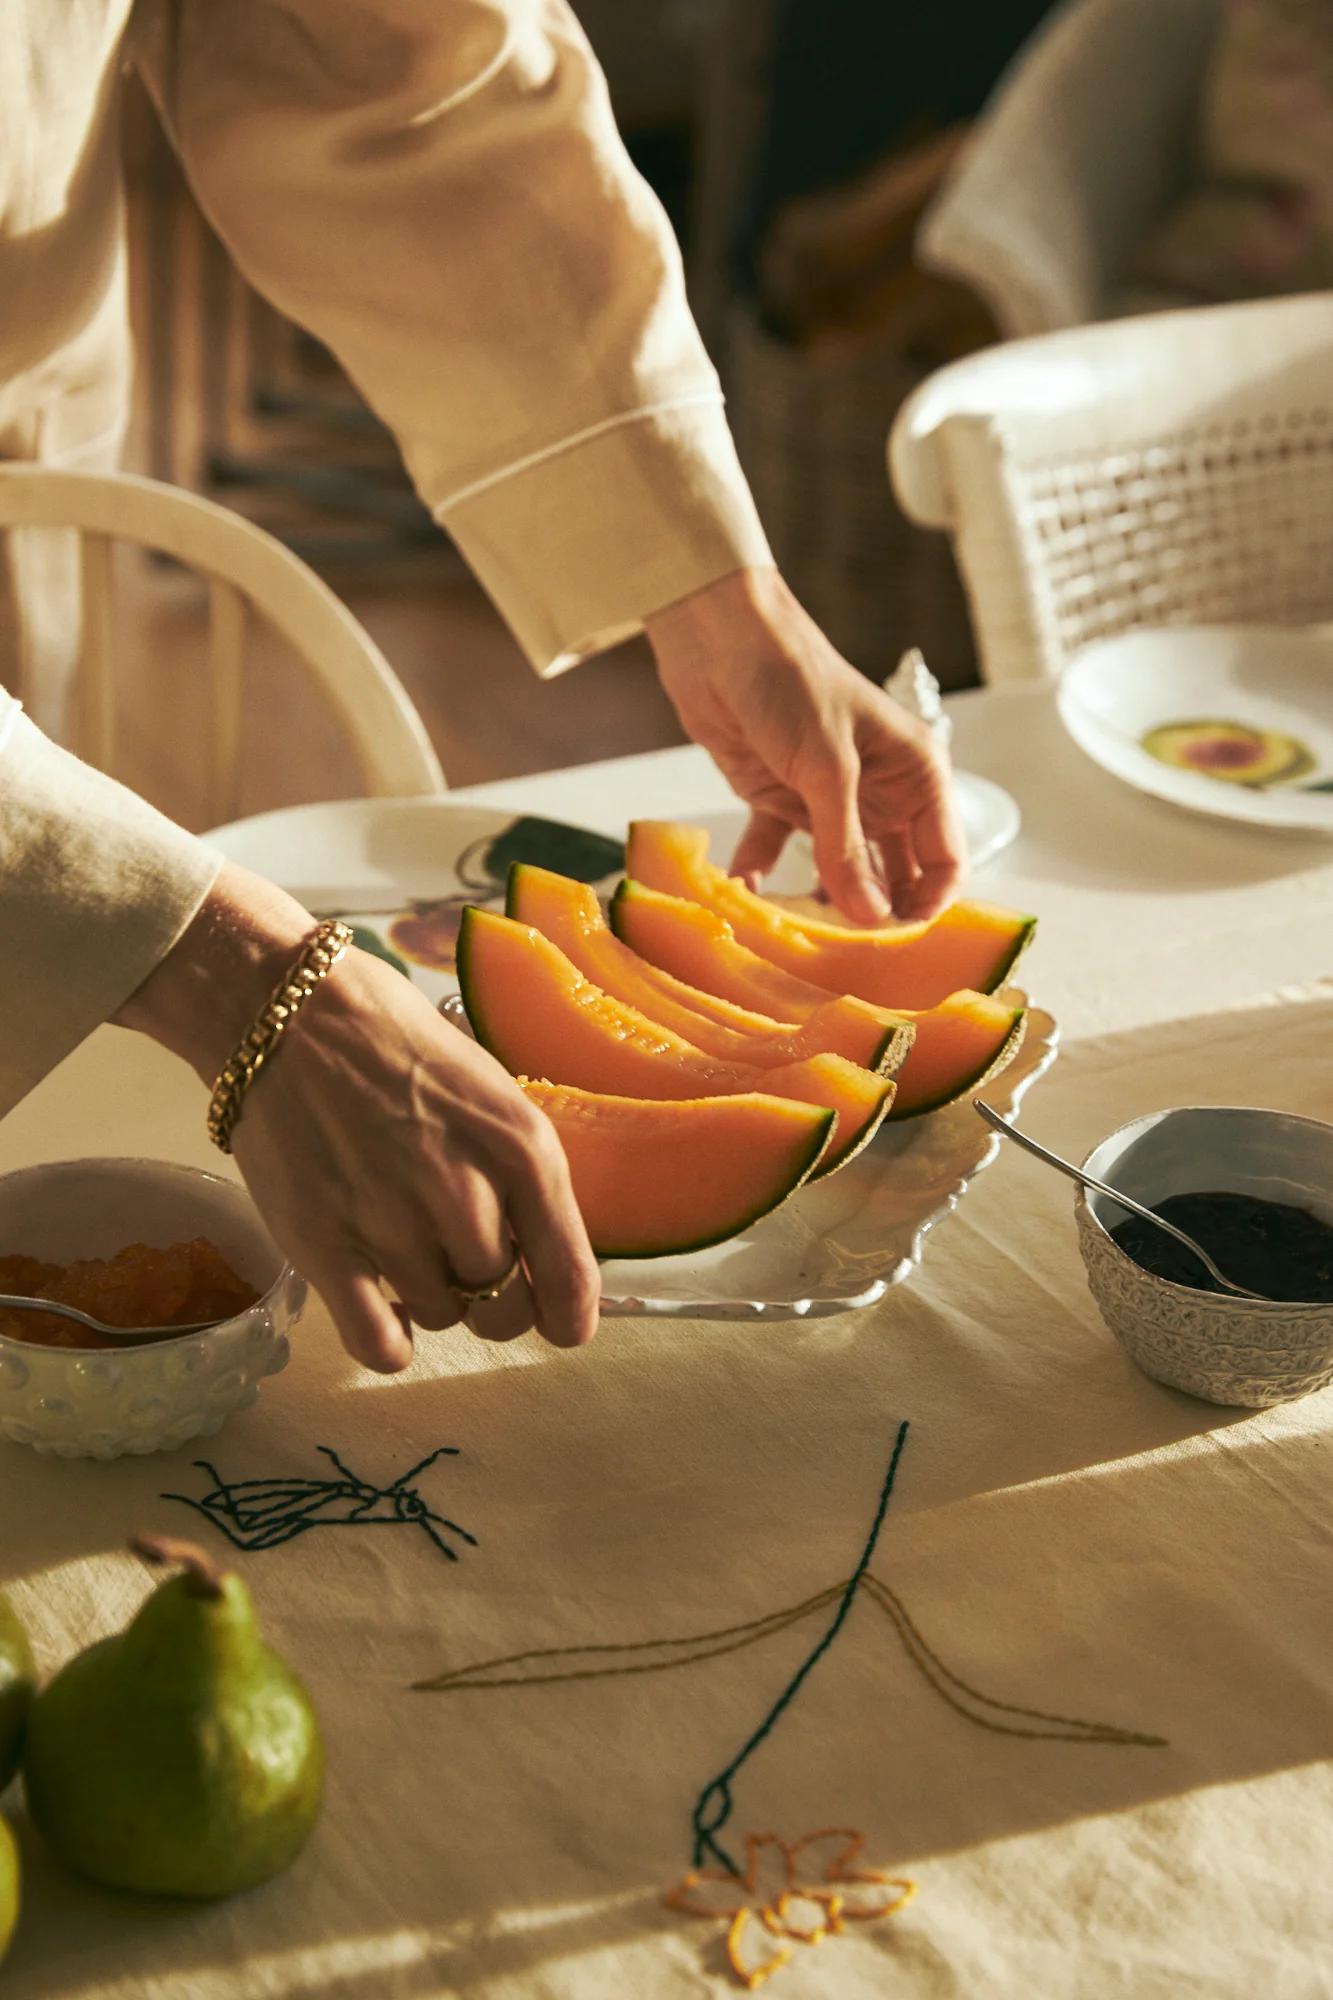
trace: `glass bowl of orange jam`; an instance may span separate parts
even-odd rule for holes
[[[290,1331],[303,1309],[307,1287],[272,1241],[244,1187],[197,1169],[149,1159],[94,1158],[39,1165],[0,1177],[0,1291],[54,1298],[127,1330],[217,1319],[202,1333],[105,1336],[58,1316],[0,1310],[0,1439],[59,1456],[104,1458],[167,1449],[217,1431],[228,1416],[254,1402],[262,1381],[287,1365]]]

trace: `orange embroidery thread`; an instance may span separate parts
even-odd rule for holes
[[[795,1945],[816,1946],[845,1931],[848,1920],[868,1921],[896,1914],[915,1893],[915,1882],[879,1870],[855,1866],[865,1846],[865,1836],[855,1829],[834,1827],[819,1830],[793,1842],[771,1833],[747,1835],[745,1872],[735,1876],[720,1868],[690,1869],[663,1899],[669,1908],[701,1918],[728,1921],[725,1948],[728,1965],[737,1982],[751,1992],[793,1959]],[[767,1962],[752,1963],[745,1947],[755,1916],[769,1936],[782,1941]],[[804,1879],[801,1856],[817,1843],[833,1840],[842,1844],[823,1864],[818,1881]],[[782,1857],[782,1885],[766,1895],[759,1886],[759,1859],[766,1850]],[[896,1892],[863,1907],[850,1900],[845,1891],[860,1884]],[[734,1890],[736,1900],[705,1901],[699,1893],[706,1882]],[[813,1921],[803,1920],[798,1906],[811,1904],[821,1914]]]

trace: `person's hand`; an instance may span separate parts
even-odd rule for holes
[[[645,620],[660,679],[688,734],[710,752],[734,789],[751,806],[751,819],[732,862],[733,873],[752,876],[772,869],[793,827],[812,833],[819,879],[838,907],[856,922],[932,917],[950,900],[961,878],[964,847],[949,795],[947,758],[923,725],[856,671],[834,649],[773,570],[746,570],[733,574]]]
[[[394,1373],[413,1358],[408,1319],[430,1330],[453,1325],[464,1317],[453,1281],[471,1291],[491,1286],[510,1267],[517,1245],[523,1267],[497,1300],[477,1302],[466,1318],[475,1333],[509,1340],[534,1325],[550,1342],[571,1347],[590,1339],[597,1324],[599,1277],[555,1130],[493,1058],[444,1020],[410,982],[378,959],[353,948],[314,991],[247,1092],[232,1140],[236,1159],[274,1240],[322,1296],[351,1355],[372,1369]],[[122,1025],[141,1029],[182,1055],[209,1084],[314,929],[309,913],[263,880],[227,865],[203,908],[173,950],[116,1017]],[[381,1278],[396,1292],[401,1311],[381,1291]]]

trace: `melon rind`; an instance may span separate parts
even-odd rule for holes
[[[726,918],[705,906],[628,879],[617,888],[610,906],[610,926],[632,948],[681,977],[686,967],[699,978],[714,977],[727,998],[756,1005],[763,998],[800,1020],[827,1001],[826,990],[771,963],[739,942]],[[1024,1033],[1025,1008],[1005,1006],[994,996],[960,990],[928,1009],[904,1011],[916,1031],[916,1041],[897,1076],[898,1090],[887,1118],[899,1122],[942,1108],[978,1089],[1013,1058]],[[947,1085],[921,1101],[913,1101],[913,1062],[931,1057],[935,1018],[969,1002],[1000,1017],[992,1042],[981,1061],[951,1074]],[[891,1009],[877,1008],[887,1021],[895,1018]]]
[[[574,1189],[596,1256],[624,1260],[691,1254],[731,1239],[780,1206],[813,1173],[835,1123],[835,1113],[763,1093],[688,1100],[641,1100],[589,1092],[543,1080],[518,1078],[523,1091],[551,1117],[569,1160]],[[720,1174],[731,1184],[722,1191],[716,1184]]]
[[[708,860],[706,831],[672,821],[638,821],[631,823],[625,871],[634,880],[702,904],[728,919],[739,941],[786,970],[830,992],[853,995],[891,1009],[925,1010],[961,987],[990,993],[1003,984],[1035,931],[1035,920],[1016,912],[976,902],[956,902],[931,921],[863,931],[795,914],[753,891]]]
[[[614,933],[591,886],[529,864],[512,863],[507,881],[506,914],[513,920],[533,926],[560,948],[582,974],[612,997],[626,1003],[718,1059],[771,1068],[823,1053],[837,1054],[879,1074],[896,1075],[908,1055],[915,1033],[913,1026],[865,1003],[821,993],[819,1004],[800,1020],[786,1021],[731,1005],[661,968],[631,949]]]
[[[758,1092],[795,1098],[839,1112],[834,1140],[817,1168],[820,1178],[848,1161],[874,1134],[892,1102],[895,1084],[829,1053],[769,1069],[717,1060],[628,1005],[606,995],[535,928],[470,905],[463,910],[458,941],[457,969],[464,1006],[478,1041],[513,1074],[538,1074],[602,1094],[679,1099]]]

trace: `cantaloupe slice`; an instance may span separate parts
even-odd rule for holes
[[[580,974],[560,950],[534,928],[488,911],[469,906],[464,912],[458,943],[457,969],[464,1006],[477,1039],[514,1074],[537,1077],[611,1095],[677,1100],[758,1092],[796,1099],[838,1113],[833,1136],[816,1172],[821,1176],[844,1164],[874,1133],[893,1099],[894,1083],[830,1054],[770,1069],[719,1061],[625,1003],[613,999]]]
[[[681,979],[714,986],[729,1002],[756,1007],[764,1005],[796,1024],[828,1005],[825,990],[759,957],[738,941],[728,921],[702,905],[625,880],[611,901],[610,922],[617,936],[644,958]],[[902,1017],[915,1027],[915,1040],[896,1076],[897,1090],[889,1117],[895,1121],[925,1113],[973,1092],[1013,1058],[1025,1032],[1026,1009],[965,988],[926,1010],[906,1011],[900,1016],[887,1009],[874,1010],[886,1023]]]
[[[1003,983],[1036,926],[1033,918],[978,902],[955,902],[932,921],[857,931],[817,919],[796,916],[749,889],[707,859],[708,838],[705,830],[677,823],[645,820],[631,825],[625,872],[631,879],[709,907],[729,920],[738,940],[764,958],[828,991],[851,994],[895,1010],[930,1008],[961,988],[990,992]]]
[[[649,963],[610,931],[595,890],[589,885],[529,864],[513,864],[508,875],[506,914],[516,921],[532,925],[560,949],[577,969],[610,996],[637,1008],[709,1055],[768,1069],[821,1053],[837,1053],[865,1068],[892,1075],[899,1071],[914,1038],[910,1024],[898,1021],[864,1002],[824,995],[800,1022],[785,1022],[739,1008],[728,1008],[733,1020],[720,1019],[710,1010],[710,996]],[[728,1004],[712,1000],[711,1009]]]
[[[569,1162],[575,1196],[595,1253],[602,1258],[645,1258],[696,1251],[735,1236],[783,1202],[812,1172],[835,1125],[835,1113],[767,1093],[661,1101],[602,1095],[563,1084],[520,1078],[521,1088],[553,1121]]]

